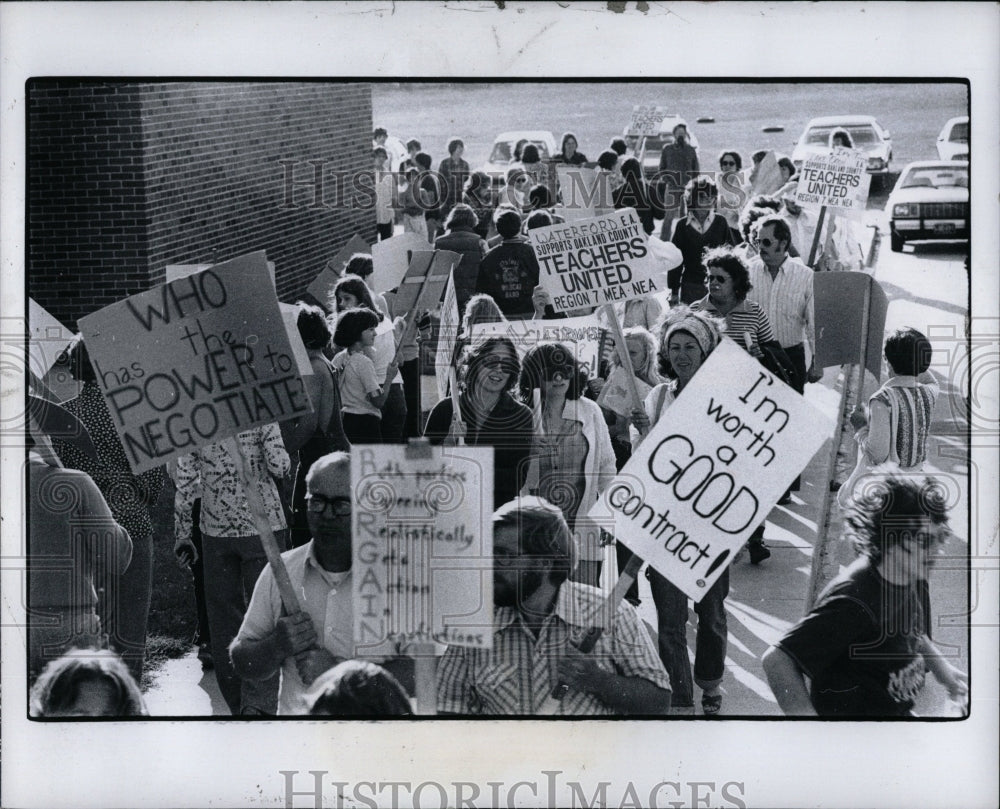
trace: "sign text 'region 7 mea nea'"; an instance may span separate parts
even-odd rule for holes
[[[530,230],[527,234],[540,266],[540,282],[551,297],[553,308],[560,312],[617,302],[653,294],[661,290],[662,278],[658,261],[652,255],[639,218],[634,209],[626,208],[607,215]]]
[[[310,412],[311,408],[285,328],[263,251],[229,261],[127,298],[79,320],[79,324],[100,386],[133,471],[139,473],[250,428]]]

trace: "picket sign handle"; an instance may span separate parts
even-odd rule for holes
[[[619,320],[612,304],[606,304],[602,307],[611,326],[615,345],[622,368],[626,371],[626,376],[635,409],[643,410],[643,402],[639,394],[627,346]],[[645,435],[645,431],[640,430],[641,435]]]
[[[818,221],[813,241],[811,247],[807,264],[808,267],[812,268],[820,240],[827,209],[827,205],[822,205],[820,211]]]
[[[414,644],[411,654],[414,660],[415,668],[415,681],[416,713],[420,715],[436,715],[436,676],[437,660],[433,644],[425,643]]]
[[[625,594],[635,581],[639,571],[644,563],[643,559],[634,553],[630,558],[621,572],[615,586],[605,602],[605,615],[616,615],[618,603],[624,598]],[[569,685],[559,682],[536,713],[540,715],[554,715],[558,709],[561,700],[569,690]],[[590,627],[576,647],[580,652],[587,653],[592,651],[603,633],[604,629],[600,627]]]
[[[221,441],[234,461],[240,482],[246,495],[259,536],[277,585],[281,599],[286,611],[290,614],[299,612],[301,608],[286,568],[281,558],[280,550],[266,514],[266,508],[260,494],[249,473],[249,460],[244,456],[236,436],[231,436]]]
[[[410,312],[407,313],[404,320],[405,326],[400,341],[393,358],[392,363],[397,363],[401,356],[403,348],[410,340],[416,328],[415,323],[416,315],[428,284],[430,280],[435,257],[438,251],[433,249],[431,262],[428,264],[427,273],[424,277],[414,305]]]

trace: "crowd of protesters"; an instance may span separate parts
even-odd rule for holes
[[[350,445],[405,442],[423,435],[434,445],[492,446],[496,613],[494,655],[450,647],[442,662],[437,696],[441,712],[532,714],[541,704],[524,684],[497,679],[535,678],[540,659],[571,692],[556,712],[581,714],[693,712],[696,682],[705,716],[720,713],[727,644],[728,569],[693,608],[698,620],[692,672],[687,645],[688,598],[651,567],[646,572],[657,615],[655,646],[640,626],[635,586],[615,609],[614,630],[592,658],[567,645],[576,603],[598,589],[612,539],[586,516],[606,487],[722,340],[732,340],[799,393],[823,374],[816,368],[811,269],[797,257],[810,249],[808,216],[794,202],[794,164],[774,155],[783,183],[774,195],[751,195],[753,178],[734,149],[721,152],[718,172],[705,173],[681,123],[650,181],[622,138],[600,151],[594,168],[607,182],[613,208],[635,208],[647,237],[674,245],[664,274],[669,295],[632,300],[615,307],[629,356],[615,356],[607,328],[597,368],[583,369],[570,345],[545,341],[523,351],[505,336],[476,337],[476,325],[557,316],[539,282],[539,264],[525,233],[563,220],[565,200],[552,165],[589,166],[574,133],[566,133],[552,162],[543,162],[534,143],[520,143],[499,192],[490,176],[469,170],[462,140],[452,139],[438,168],[416,139],[393,165],[383,129],[375,131],[376,233],[379,240],[410,231],[461,257],[452,275],[462,319],[455,343],[453,390],[434,405],[420,401],[420,342],[430,335],[427,314],[393,311],[396,289],[374,289],[372,256],[350,256],[327,300],[298,306],[298,328],[313,372],[307,382],[312,414],[243,432],[237,439],[248,470],[241,473],[224,442],[200,447],[167,469],[175,485],[175,551],[183,564],[199,563],[204,633],[221,691],[232,714],[402,715],[412,712],[413,670],[397,654],[366,662],[351,660],[351,514],[359,505],[350,491]],[[63,407],[44,401],[32,426],[32,552],[52,546],[78,558],[82,596],[61,604],[53,577],[33,573],[31,606],[58,606],[72,631],[31,630],[32,712],[45,716],[144,715],[138,689],[153,578],[149,511],[166,480],[165,469],[132,476],[81,340],[69,352],[82,393]],[[890,630],[869,618],[889,585],[901,610],[926,611],[926,576],[947,515],[888,474],[886,488],[869,497],[852,479],[841,493],[862,558],[764,661],[779,703],[787,712],[839,715],[906,714],[922,681],[921,657],[954,696],[964,691],[964,676],[938,659],[922,622],[908,622],[885,647],[890,659],[868,671],[847,653],[848,645]],[[911,329],[888,340],[885,353],[895,375],[852,419],[866,468],[921,469],[936,389],[926,377],[930,343]],[[304,608],[291,616],[284,611],[243,484],[254,485]],[[49,490],[59,484],[73,489],[75,501],[107,528],[102,546],[74,548]],[[911,539],[885,540],[878,526],[890,519],[910,521],[923,568],[906,564]],[[760,525],[749,541],[750,561],[758,565],[770,556]],[[644,406],[616,407],[612,394],[635,383]],[[848,690],[864,677],[866,693],[832,700],[823,687]],[[280,482],[287,476],[295,480],[289,505]],[[93,442],[73,440],[77,419]],[[619,568],[631,555],[616,547]],[[869,606],[853,607],[859,590]],[[768,155],[752,157],[755,172]]]

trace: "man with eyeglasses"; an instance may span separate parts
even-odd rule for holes
[[[554,687],[561,682],[569,687],[558,704],[557,715],[660,715],[669,713],[671,696],[669,678],[633,606],[623,599],[606,619],[607,626],[591,653],[582,654],[572,644],[608,610],[601,590],[568,579],[576,560],[569,531],[560,509],[538,497],[526,497],[504,505],[494,513],[494,621],[493,650],[449,646],[438,669],[438,713],[492,715],[532,715],[540,713]]]
[[[309,713],[305,694],[308,686],[322,673],[343,660],[354,657],[352,581],[351,577],[352,557],[350,456],[343,452],[335,452],[317,459],[306,477],[307,514],[312,540],[281,555],[302,610],[291,615],[285,613],[270,565],[261,573],[239,632],[230,649],[234,666],[240,677],[253,680],[264,679],[281,670],[278,715]],[[410,661],[395,659],[386,664],[396,677],[412,683],[412,673],[401,670]],[[387,644],[386,654],[393,654]]]
[[[866,496],[855,501],[847,520],[849,533],[861,557],[825,588],[815,608],[766,652],[761,662],[780,708],[789,715],[872,718],[911,716],[915,699],[924,685],[926,671],[930,671],[957,703],[967,700],[967,675],[946,661],[928,636],[926,580],[949,535],[943,486],[928,479],[918,480],[898,475],[871,481]]]

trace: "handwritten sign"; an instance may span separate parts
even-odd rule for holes
[[[372,250],[368,243],[361,237],[356,232],[342,249],[329,261],[320,273],[306,289],[309,294],[329,311],[335,309],[330,303],[330,297],[337,282],[341,277],[346,264],[352,256],[358,253],[371,255]]]
[[[655,294],[662,290],[661,271],[658,260],[651,254],[638,215],[634,209],[626,208],[605,216],[530,230],[527,235],[540,265],[540,281],[551,297],[553,308],[557,311],[565,311]]]
[[[352,488],[356,505],[352,516],[353,548],[354,641],[360,654],[385,642],[408,643],[434,642],[491,649],[493,616],[492,575],[493,447],[423,447],[419,453],[401,444],[352,447]]]
[[[762,194],[771,195],[781,189],[785,182],[774,152],[770,150],[751,172],[751,197]]]
[[[559,342],[566,346],[588,377],[597,375],[602,326],[597,314],[556,320],[530,320],[475,324],[471,328],[470,341],[474,343],[489,336],[501,336],[510,338],[522,358],[531,347],[541,342]]]
[[[739,345],[724,339],[657,423],[588,514],[695,601],[700,600],[800,471],[832,432],[833,424],[806,399],[771,375]]]
[[[634,105],[627,132],[628,136],[653,136],[658,134],[663,121],[668,115],[666,108],[654,105]]]
[[[405,232],[376,243],[371,249],[373,265],[372,288],[378,292],[385,292],[398,286],[408,271],[414,252],[432,250],[431,246],[423,236],[412,232]]]
[[[815,155],[806,159],[799,173],[795,200],[799,205],[816,207],[825,206],[836,209],[840,212],[863,213],[866,209],[870,180],[866,172],[867,158],[864,152],[836,146],[830,153]]]
[[[79,322],[97,378],[133,471],[140,473],[203,446],[254,427],[310,412],[311,408],[284,325],[263,252],[255,252],[143,292],[83,317]]]
[[[168,283],[194,274],[200,272],[214,265],[210,264],[172,265],[166,265],[165,270],[165,281]],[[276,282],[276,266],[274,262],[266,261],[272,287],[274,287]]]

